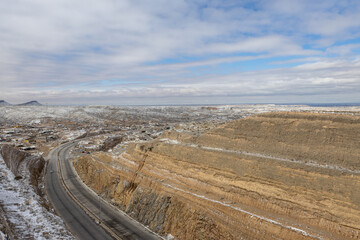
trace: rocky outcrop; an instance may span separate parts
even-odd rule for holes
[[[99,148],[98,150],[101,151],[107,151],[114,148],[115,146],[119,144],[123,141],[123,137],[121,136],[116,136],[112,137],[108,137]]]
[[[29,169],[30,177],[30,183],[37,188],[38,188],[39,184],[42,183],[42,177],[44,176],[45,172],[45,170],[46,162],[42,156],[36,155],[32,155],[34,156],[29,156],[26,160],[26,164],[28,171]]]
[[[44,175],[45,168],[46,166],[46,162],[42,156],[36,155],[32,155],[28,153],[19,150],[10,145],[3,145],[1,149],[1,154],[8,168],[12,171],[15,176],[15,178],[19,178],[28,177],[30,181],[30,183],[34,188],[39,195],[43,195],[40,184],[42,184],[42,178]]]
[[[360,117],[343,115],[298,113],[269,113],[246,118],[213,129],[198,137],[174,131],[165,133],[155,141],[130,145],[125,152],[118,156],[102,152],[82,156],[74,161],[77,171],[86,184],[95,189],[99,189],[96,168],[105,169],[101,174],[101,195],[136,219],[160,234],[170,234],[179,239],[360,239],[360,197],[358,189],[360,188],[360,144],[358,140],[360,133]]]
[[[10,145],[3,145],[1,149],[1,154],[8,168],[12,171],[16,178],[17,177],[21,177],[21,173],[20,175],[19,170],[20,165],[24,160],[26,157],[31,156],[27,153],[22,151],[17,150],[17,149]]]

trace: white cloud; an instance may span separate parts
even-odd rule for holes
[[[136,97],[203,96],[271,94],[289,92],[308,94],[316,89],[320,95],[327,91],[337,91],[342,83],[347,84],[357,90],[359,79],[358,62],[352,59],[358,55],[359,41],[347,44],[342,41],[360,36],[359,1],[286,1],[282,0],[266,1],[190,1],[170,1],[160,0],[136,2],[132,1],[59,0],[49,1],[40,0],[20,1],[2,0],[0,11],[0,98],[15,100],[20,98],[27,100],[31,98],[56,101],[84,98],[107,99],[111,96]],[[259,59],[286,64],[308,62],[297,67],[255,71],[237,70],[238,65]],[[118,78],[127,84],[117,82],[107,85],[101,81]],[[239,63],[229,70],[222,70],[222,66]],[[323,47],[320,51],[311,47]]]
[[[201,52],[205,52],[225,53],[270,53],[274,55],[300,55],[319,54],[319,52],[314,50],[305,50],[300,46],[289,39],[283,36],[275,35],[269,35],[267,36],[248,38],[244,40],[233,43],[222,43],[214,44],[203,48]]]
[[[356,55],[355,53],[354,55],[354,50],[359,49],[360,51],[360,43],[356,43],[358,44],[349,44],[337,46],[335,46],[327,48],[326,53],[329,54],[333,54],[343,56],[349,56]]]

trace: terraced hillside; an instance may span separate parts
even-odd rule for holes
[[[102,196],[136,219],[163,235],[171,234],[178,239],[360,239],[360,117],[347,115],[287,112],[289,113],[269,113],[252,116],[229,123],[208,131],[200,136],[195,136],[187,132],[175,131],[166,132],[156,140],[149,142],[129,145],[125,152],[118,155],[110,153],[97,153],[86,155],[74,160],[76,169],[86,184],[98,190],[96,168],[102,168],[101,181]]]

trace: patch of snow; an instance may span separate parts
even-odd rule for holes
[[[0,204],[2,205],[8,220],[14,228],[14,233],[21,239],[75,239],[66,228],[61,218],[48,211],[40,204],[41,200],[39,196],[34,191],[30,184],[28,179],[14,180],[15,176],[13,174],[6,166],[2,157],[0,155],[0,175],[1,179],[0,184]]]
[[[73,131],[65,133],[64,135],[64,139],[69,140],[69,141],[73,140],[82,135],[86,133],[86,130],[82,129],[82,130]]]
[[[121,159],[126,162],[132,165],[137,165],[135,162],[128,159],[123,156],[124,154],[124,153],[120,155],[119,154],[120,159]]]
[[[81,145],[87,145],[91,142],[87,140],[81,140],[83,141],[79,141],[78,144]]]
[[[176,140],[166,138],[162,138],[161,140],[160,138],[160,141],[165,142],[169,144],[182,145],[184,145],[182,143]]]
[[[83,146],[84,149],[93,150],[95,150],[99,147],[96,145],[86,145],[88,146]]]
[[[0,232],[0,238],[1,240],[5,240],[6,238],[5,234],[1,231]]]
[[[171,240],[175,239],[174,236],[173,236],[170,234],[168,234],[166,238],[166,240]]]
[[[37,119],[30,121],[29,125],[30,124],[40,124],[41,122],[41,120],[40,119]]]

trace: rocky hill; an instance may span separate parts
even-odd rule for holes
[[[15,105],[16,106],[42,106],[42,104],[41,104],[37,101],[30,101],[28,102]],[[14,105],[9,103],[4,100],[0,100],[0,106],[11,106]]]
[[[4,100],[0,100],[0,106],[7,106],[12,105],[10,104]]]
[[[19,104],[17,105],[19,106],[42,106],[42,104],[41,104],[37,101],[30,101],[25,103]]]
[[[260,114],[235,121],[210,130],[199,136],[179,130],[166,132],[156,140],[145,143],[132,144],[120,155],[101,152],[82,156],[74,160],[74,164],[81,178],[92,188],[99,189],[95,168],[102,168],[101,181],[102,196],[136,219],[160,234],[170,234],[179,239],[360,239],[360,117],[347,115],[285,112]]]

